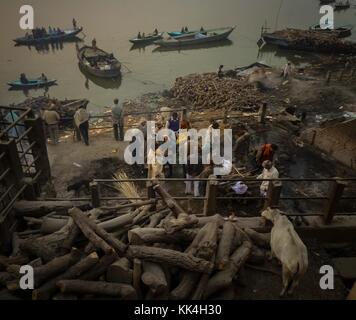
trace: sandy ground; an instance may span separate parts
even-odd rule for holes
[[[90,133],[90,146],[86,146],[83,142],[74,142],[71,135],[67,135],[61,138],[59,144],[55,146],[49,143],[47,146],[52,173],[54,183],[58,197],[66,197],[69,195],[66,190],[68,183],[72,181],[73,178],[82,176],[84,180],[87,176],[86,173],[87,173],[93,161],[111,157],[116,157],[122,161],[126,145],[124,142],[118,142],[114,140],[111,130],[98,134]]]

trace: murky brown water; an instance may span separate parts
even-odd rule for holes
[[[22,71],[30,77],[38,76],[41,72],[45,72],[49,78],[58,78],[58,86],[50,88],[49,95],[59,98],[88,98],[91,102],[91,110],[100,111],[100,106],[109,105],[114,97],[127,98],[135,97],[143,93],[170,88],[176,77],[190,73],[215,71],[219,64],[223,64],[228,68],[245,65],[259,60],[272,65],[280,65],[285,62],[287,53],[264,52],[259,54],[257,43],[262,25],[267,22],[270,27],[296,27],[305,28],[319,22],[319,1],[315,0],[213,0],[77,0],[73,1],[67,0],[34,0],[30,1],[4,0],[1,5],[0,31],[1,35],[0,46],[0,103],[7,104],[24,100],[24,92],[9,92],[6,82],[17,78]],[[87,82],[85,75],[79,70],[74,43],[65,43],[63,47],[55,48],[49,47],[49,51],[38,51],[34,48],[22,47],[14,47],[12,39],[23,34],[18,25],[20,16],[18,12],[21,4],[32,4],[35,10],[35,25],[40,26],[50,26],[70,27],[73,16],[77,19],[79,25],[84,26],[85,41],[89,43],[95,36],[99,47],[115,54],[125,65],[121,83],[110,80],[103,81],[91,78]],[[131,46],[128,39],[136,35],[138,31],[150,32],[156,27],[164,32],[180,29],[184,24],[192,29],[202,26],[208,28],[234,25],[238,27],[230,37],[231,41],[215,47],[191,50],[164,52],[153,52],[156,46],[149,46],[142,50],[130,50]],[[349,10],[335,15],[335,25],[343,25],[355,22],[355,8]],[[31,96],[42,95],[44,90],[30,91]]]

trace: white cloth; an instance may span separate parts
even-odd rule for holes
[[[77,127],[81,126],[79,125],[89,120],[90,116],[88,112],[85,109],[81,108],[77,110],[74,116],[74,120]]]
[[[247,192],[248,188],[248,186],[241,181],[239,181],[233,186],[232,187],[232,188],[236,194],[241,195],[245,194]]]
[[[270,170],[264,169],[261,175],[258,176],[257,179],[278,179],[279,177],[279,173],[277,169],[273,166]],[[268,189],[270,181],[263,181],[260,187],[261,193],[263,195],[265,195]]]
[[[187,194],[191,194],[192,192],[192,185],[194,189],[194,197],[199,197],[200,195],[199,189],[200,181],[187,181],[185,182],[186,186],[185,193]],[[188,174],[186,174],[186,178],[188,179],[192,179],[193,177]]]

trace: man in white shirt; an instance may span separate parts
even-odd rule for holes
[[[262,163],[263,169],[264,167],[262,174],[257,177],[257,179],[277,179],[279,178],[279,174],[278,170],[274,167],[272,162],[268,160],[267,160]],[[260,187],[260,190],[261,196],[266,197],[270,181],[263,181]]]

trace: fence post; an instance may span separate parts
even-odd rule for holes
[[[260,109],[260,117],[259,121],[262,125],[263,124],[265,123],[265,119],[267,112],[267,103],[263,103],[263,104]]]
[[[268,208],[269,207],[274,208],[272,207],[277,207],[279,203],[282,187],[282,182],[278,181],[271,181],[269,184],[267,192],[267,197],[265,201],[264,208],[264,210]]]
[[[100,188],[98,183],[96,182],[91,182],[90,185],[91,196],[92,200],[92,204],[93,208],[99,208],[101,205],[100,192]]]
[[[330,83],[332,74],[331,71],[328,71],[326,77],[326,84],[329,85]]]
[[[204,201],[204,215],[206,216],[210,216],[216,214],[216,205],[217,201],[216,197],[217,195],[218,183],[216,179],[216,176],[213,175],[212,174],[207,182],[206,189],[206,198]]]
[[[3,151],[5,153],[6,157],[5,159],[7,159],[6,164],[4,167],[8,166],[13,174],[12,181],[12,183],[18,184],[22,183],[23,175],[24,177],[21,163],[19,157],[16,143],[14,139],[10,139],[10,140],[5,142],[3,141],[0,142],[0,155]]]
[[[35,163],[35,167],[37,172],[41,171],[42,173],[40,177],[40,182],[47,182],[51,177],[51,172],[50,165],[48,157],[46,142],[46,138],[43,125],[43,120],[38,117],[31,119],[26,119],[24,122],[27,129],[31,128],[32,129],[28,134],[28,139],[30,144],[34,142],[36,143],[32,148],[33,157],[39,157]]]
[[[153,187],[154,187],[154,185],[152,181],[147,181],[146,183],[147,191],[147,195],[149,200],[151,200],[156,199],[156,193]],[[156,211],[156,204],[152,205],[150,210],[151,212]]]
[[[341,199],[344,189],[347,185],[347,183],[343,181],[334,180],[330,184],[328,195],[328,199],[326,201],[324,209],[324,223],[329,225],[332,221],[336,213],[338,204],[340,199]]]

